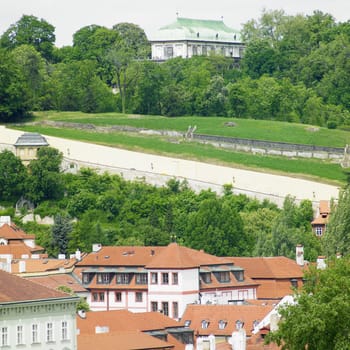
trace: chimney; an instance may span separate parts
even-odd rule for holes
[[[296,247],[296,263],[300,266],[304,266],[304,249],[303,245],[299,244]]]
[[[26,261],[22,260],[20,260],[19,263],[19,273],[27,272],[26,271]]]
[[[243,327],[238,330],[233,332],[230,340],[231,340],[230,342],[232,346],[232,350],[246,350],[246,332]]]
[[[208,337],[209,341],[209,350],[216,350],[216,343],[215,336],[212,334],[211,333]]]
[[[101,250],[102,246],[102,244],[98,243],[96,243],[92,245],[92,252],[97,252]]]
[[[61,260],[65,260],[66,258],[65,254],[58,254],[58,259]]]
[[[81,253],[79,249],[77,249],[75,253],[75,257],[79,262],[81,259]]]
[[[316,266],[317,264],[317,269],[324,269],[328,266],[326,264],[326,260],[325,256],[319,256],[317,259]]]

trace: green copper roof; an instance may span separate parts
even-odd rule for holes
[[[225,25],[223,21],[217,20],[206,20],[183,18],[178,17],[175,22],[159,29],[150,39],[152,41],[194,40],[197,41],[226,42],[241,42],[241,39],[239,31],[232,29]]]

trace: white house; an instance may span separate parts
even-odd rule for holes
[[[218,257],[196,250],[181,246],[176,243],[172,243],[165,247],[98,247],[76,264],[74,273],[82,279],[83,285],[89,292],[87,300],[92,311],[127,309],[133,312],[160,311],[176,320],[181,317],[187,305],[192,303],[203,304],[223,304],[233,303],[247,299],[256,299],[256,291],[258,284],[245,276],[243,269],[233,264],[230,260]]]
[[[76,308],[79,298],[42,286],[22,278],[0,270],[0,348],[9,350],[16,349],[57,350],[77,350],[76,329]]]
[[[154,33],[149,35],[149,39],[152,47],[152,59],[161,61],[176,57],[189,58],[198,55],[203,55],[205,56],[215,54],[236,59],[240,59],[243,54],[244,46],[239,31],[232,29],[225,25],[222,20],[207,20],[183,18],[178,17],[174,23],[164,26]]]

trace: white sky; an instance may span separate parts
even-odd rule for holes
[[[55,27],[56,41],[56,46],[72,45],[72,35],[78,30],[86,25],[95,24],[101,25],[111,28],[115,23],[126,22],[137,24],[148,34],[156,30],[160,27],[175,21],[177,12],[180,17],[203,19],[219,19],[223,16],[225,24],[232,28],[241,30],[242,24],[253,18],[258,19],[261,15],[263,9],[272,10],[278,10],[283,9],[288,15],[303,14],[312,14],[314,10],[320,10],[325,13],[331,14],[337,21],[344,22],[350,20],[350,0],[244,0],[240,1],[234,0],[142,0],[0,0],[0,35],[8,29],[10,25],[18,21],[23,14],[32,15],[44,19]]]

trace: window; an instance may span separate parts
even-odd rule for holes
[[[63,340],[67,340],[68,338],[68,322],[66,321],[62,321],[61,326],[61,339]]]
[[[119,284],[129,284],[130,282],[130,275],[126,273],[118,273],[120,274],[116,274],[116,283]]]
[[[173,285],[177,285],[178,283],[178,273],[172,273],[172,283]]]
[[[169,309],[168,302],[162,302],[162,311],[164,315],[169,316]]]
[[[218,281],[222,283],[229,282],[230,280],[229,272],[228,271],[224,271],[222,272],[218,272],[216,275]]]
[[[173,310],[172,309],[173,313],[173,318],[178,318],[178,302],[173,302],[172,304]]]
[[[151,272],[151,284],[158,284],[158,273],[154,272]]]
[[[223,320],[220,320],[218,324],[219,329],[221,329],[221,330],[225,328],[227,324],[227,321]]]
[[[322,236],[323,232],[322,227],[320,226],[316,226],[315,229],[315,233],[317,237]]]
[[[143,293],[141,292],[136,292],[135,295],[135,301],[138,302],[142,302],[143,298]]]
[[[168,284],[169,282],[169,274],[167,273],[162,273],[162,284]]]
[[[39,338],[38,329],[38,324],[32,324],[32,343],[38,343]]]
[[[237,281],[244,281],[244,272],[242,271],[234,271],[234,275]]]
[[[115,302],[121,302],[122,300],[122,293],[120,292],[115,292]]]
[[[110,282],[110,277],[108,273],[99,273],[101,274],[97,274],[97,283],[102,284],[109,284]]]
[[[8,327],[2,327],[1,330],[1,346],[5,346],[9,345],[8,342]]]
[[[95,302],[104,302],[104,292],[93,292],[92,295],[92,301]]]
[[[211,273],[202,273],[201,276],[204,283],[211,283]]]
[[[158,302],[151,302],[151,311],[156,312],[158,311]]]
[[[87,284],[90,283],[90,274],[88,273],[83,273],[82,280],[83,280],[83,284]]]
[[[17,328],[17,340],[16,338],[17,343],[15,344],[20,345],[24,344],[23,337],[23,327],[22,325],[18,325]]]
[[[147,274],[145,273],[141,273],[143,274],[136,274],[136,284],[147,284],[148,282]]]
[[[202,320],[201,325],[201,326],[203,329],[207,329],[209,325],[210,322],[207,320]]]
[[[191,322],[191,320],[186,320],[184,324],[184,327],[188,328],[190,326]]]
[[[51,322],[47,323],[46,328],[46,342],[52,342],[53,340],[53,324],[54,323]]]

